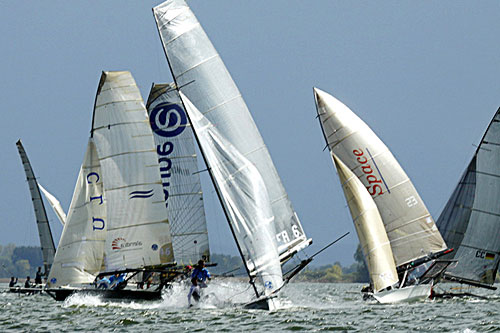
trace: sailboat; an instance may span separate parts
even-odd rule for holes
[[[456,250],[447,256],[458,261],[456,265],[448,267],[444,275],[444,279],[479,287],[495,290],[494,284],[500,260],[500,208],[498,204],[500,193],[500,111],[499,108],[490,123],[476,151],[464,173],[437,221],[437,225],[447,244]]]
[[[193,13],[183,0],[169,0],[152,9],[168,63],[177,88],[180,92],[181,99],[191,121],[196,138],[245,266],[257,300],[246,306],[256,308],[273,309],[279,306],[274,296],[283,284],[282,265],[299,251],[310,245],[312,241],[307,238],[278,175],[269,153],[250,113],[239,91],[216,50]],[[261,280],[264,290],[259,290],[255,283],[257,277]]]
[[[156,150],[145,107],[138,88],[129,71],[103,72],[98,86],[93,115],[91,133],[67,218],[49,277],[47,292],[57,300],[62,300],[74,293],[87,293],[100,295],[107,298],[119,298],[156,299],[161,298],[161,290],[124,289],[120,290],[100,290],[92,286],[97,278],[117,274],[128,274],[126,282],[141,272],[162,272],[165,267],[173,266],[173,255],[169,224],[167,218]]]
[[[434,279],[450,264],[446,261],[434,261],[427,271],[421,272],[421,264],[436,259],[449,251],[425,205],[408,177],[386,146],[365,123],[340,101],[320,89],[314,88],[314,93],[319,121],[334,163],[336,167],[369,270],[373,297],[380,303],[392,303],[422,299],[429,297]]]
[[[187,117],[174,84],[153,84],[149,96],[146,106],[148,112],[150,125],[154,135],[157,157],[159,162],[166,214],[169,220],[173,251],[175,261],[180,268],[187,265],[193,265],[201,259],[208,263],[210,262],[210,252],[203,197],[193,134],[188,122]]]
[[[38,183],[24,148],[20,139],[16,143],[16,144],[25,172],[32,200],[40,241],[44,271],[43,275],[46,277],[51,269],[56,251],[50,226],[43,201],[41,195]],[[15,288],[16,291],[25,292],[24,291],[33,292],[32,288]]]

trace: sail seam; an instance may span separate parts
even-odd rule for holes
[[[475,246],[464,244],[463,243],[459,246],[477,250],[485,250],[485,251],[493,253],[498,255],[500,252],[498,251],[492,250],[485,248],[483,248]]]
[[[206,63],[215,58],[219,57],[219,55],[217,52],[216,54],[210,57],[206,58],[198,63],[195,64],[181,73],[178,73],[177,75],[177,79],[179,79],[179,78],[195,68],[200,66],[205,63]]]
[[[107,191],[118,190],[122,189],[127,188],[138,186],[150,185],[154,185],[161,184],[161,182],[146,182],[148,183],[144,183],[130,184],[118,187],[110,188],[106,188],[105,190]]]
[[[182,233],[180,233],[176,234],[172,233],[172,237],[176,237],[185,236],[193,235],[208,234],[208,232],[206,231],[201,231],[199,232]]]
[[[111,158],[123,155],[125,155],[145,153],[155,152],[155,149],[151,149],[147,150],[141,150],[125,152],[115,154],[111,155],[105,156],[99,159],[101,161]],[[157,164],[156,166],[158,166]]]
[[[233,101],[239,98],[243,98],[242,97],[241,93],[237,94],[237,95],[227,99],[223,102],[216,105],[208,109],[204,112],[201,114],[205,115],[208,113],[213,111],[224,105],[228,104],[228,103]],[[214,125],[214,127],[215,127],[217,128],[218,127]]]
[[[129,225],[113,228],[109,228],[106,230],[111,231],[123,229],[131,228],[136,227],[140,227],[148,225],[162,224],[164,223],[169,224],[168,219],[165,219],[165,220],[149,222],[145,222],[145,223]]]
[[[144,101],[141,99],[128,99],[130,100],[118,101],[113,101],[101,104],[96,105],[95,109],[97,110],[98,109],[105,106],[113,104],[118,104],[134,102],[138,102],[140,103]],[[124,111],[128,111],[130,110],[126,110]]]
[[[116,126],[120,126],[134,124],[142,124],[147,123],[147,120],[139,120],[141,121],[126,122],[116,123],[100,126],[93,129],[95,131],[103,129],[105,129]],[[145,134],[142,136],[146,136],[148,134]]]

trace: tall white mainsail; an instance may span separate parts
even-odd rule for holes
[[[331,152],[331,155],[337,170],[351,214],[360,242],[369,272],[374,292],[377,292],[390,286],[395,285],[398,281],[398,277],[391,247],[381,218],[375,203],[363,184],[341,160]]]
[[[446,249],[446,245],[439,232],[431,216],[410,180],[392,154],[385,145],[366,124],[347,107],[332,96],[316,88],[314,92],[319,117],[325,138],[332,153],[347,166],[366,188],[376,204],[389,238],[396,265],[402,265]]]
[[[50,204],[62,225],[64,225],[66,222],[67,217],[65,212],[60,203],[55,196],[54,196],[49,192],[40,184],[38,184],[39,187],[42,192],[47,200]]]
[[[154,15],[167,59],[173,76],[177,85],[192,103],[233,147],[255,166],[262,177],[266,186],[274,218],[275,234],[280,256],[284,260],[311,243],[306,237],[261,136],[239,91],[222,61],[200,24],[184,0],[168,0],[153,9]]]
[[[45,275],[49,272],[53,263],[56,250],[55,247],[49,223],[45,209],[34,173],[26,153],[22,144],[21,140],[18,140],[16,145],[23,164],[33,204],[39,234]]]
[[[264,292],[267,296],[283,285],[282,273],[275,236],[274,219],[265,183],[257,168],[236,149],[217,129],[207,118],[203,116],[181,91],[181,96],[201,149],[225,211],[250,276],[258,276],[265,287]]]
[[[500,195],[500,108],[495,114],[486,131],[473,157],[448,202],[437,221],[437,225],[448,245],[456,250],[449,257],[458,260],[457,265],[447,270],[445,274],[464,282],[476,282],[490,285],[494,283],[500,260],[500,206],[498,202]]]
[[[155,139],[157,156],[160,166],[160,172],[167,215],[170,224],[174,257],[177,264],[188,264],[196,263],[200,258],[210,262],[209,244],[201,184],[197,159],[193,138],[193,134],[177,91],[174,84],[153,84],[147,103],[147,107],[150,123]]]
[[[65,224],[48,279],[48,285],[52,287],[91,283],[102,268],[104,253],[104,245],[106,237],[106,199],[103,186],[103,174],[93,139],[90,137],[82,165],[79,174]]]
[[[102,171],[107,210],[107,219],[98,226],[106,224],[105,267],[107,271],[156,265],[173,262],[172,244],[165,206],[155,145],[144,104],[138,88],[130,72],[126,71],[103,72],[98,88],[94,110],[91,135],[95,143]]]

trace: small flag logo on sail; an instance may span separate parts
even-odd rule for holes
[[[111,245],[113,250],[118,250],[122,248],[122,243],[126,242],[126,240],[124,238],[120,237],[113,240]]]
[[[111,244],[112,250],[132,250],[143,245],[141,241],[135,241],[127,242],[126,239],[122,238],[123,237],[119,237],[115,239],[114,239]]]
[[[130,199],[139,198],[148,198],[153,196],[154,195],[154,191],[152,189],[148,191],[134,191],[129,194],[130,198]]]
[[[495,254],[491,253],[486,253],[485,258],[486,259],[490,260],[494,260],[495,256]]]

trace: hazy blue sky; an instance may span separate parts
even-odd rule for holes
[[[411,178],[430,211],[436,219],[469,161],[485,129],[500,103],[500,1],[280,1],[191,0],[189,4],[216,47],[248,104],[306,232],[315,240],[309,254],[347,230],[352,234],[318,258],[319,263],[338,261],[350,263],[358,241],[339,182],[325,145],[315,114],[312,86],[316,86],[336,96],[367,122],[388,146]],[[17,138],[22,139],[39,181],[62,201],[64,209],[68,208],[88,138],[96,89],[101,70],[131,70],[146,100],[152,82],[172,81],[150,9],[160,1],[117,1],[0,1],[0,102],[3,118],[0,145],[2,164],[0,175],[0,244],[38,244],[38,236],[25,176],[15,145]],[[204,175],[204,189],[212,252],[236,252],[212,187]],[[62,227],[50,211],[55,238],[59,239]]]

